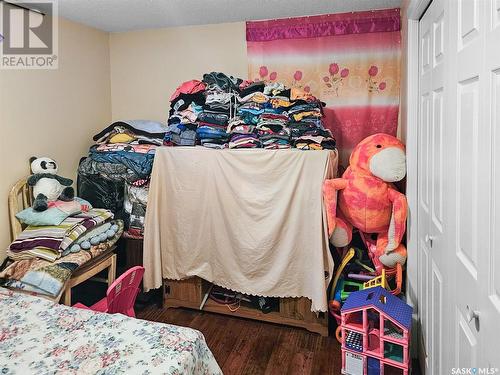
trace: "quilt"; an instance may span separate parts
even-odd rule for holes
[[[84,250],[64,256],[53,262],[44,259],[34,258],[19,260],[15,261],[0,272],[0,284],[8,287],[51,297],[55,297],[59,295],[66,282],[78,268],[90,260],[99,256],[105,252],[118,241],[123,232],[123,221],[117,219],[115,222],[119,228],[114,237],[107,241],[91,247],[89,250]]]
[[[6,254],[11,258],[17,260],[38,257],[53,261],[59,257],[75,240],[88,230],[100,224],[113,217],[112,211],[103,209],[92,209],[87,212],[68,217],[59,225],[45,226],[28,226],[11,244]]]
[[[222,373],[202,334],[198,331],[188,328],[130,318],[120,314],[106,314],[54,304],[50,301],[0,288],[0,369],[0,373],[12,375],[39,374],[174,374],[217,375]]]

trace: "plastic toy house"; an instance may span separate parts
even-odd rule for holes
[[[412,308],[400,299],[394,296],[384,288],[378,286],[372,288],[351,293],[341,309],[342,364],[342,373],[350,375],[391,375],[396,374],[409,375],[409,352],[410,332],[412,317]]]

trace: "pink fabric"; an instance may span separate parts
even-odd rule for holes
[[[60,201],[62,200],[50,201],[48,203],[48,208],[57,208],[67,213],[72,214],[79,212],[87,212],[89,211],[91,207],[89,205],[82,203],[78,200],[74,199],[76,200],[68,201]]]
[[[176,88],[175,92],[171,95],[170,100],[171,102],[175,100],[180,94],[194,94],[199,92],[205,90],[206,86],[204,83],[198,80],[192,80],[190,81],[186,81]]]
[[[377,133],[396,135],[398,125],[400,68],[400,22],[399,9],[338,14],[247,23],[247,47],[249,66],[249,79],[270,82],[281,82],[290,87],[296,87],[311,93],[327,104],[325,111],[325,123],[335,136],[339,150],[341,164],[346,166],[351,151],[355,145],[368,136]]]
[[[400,30],[400,9],[388,9],[386,10],[335,14],[263,21],[247,22],[246,35],[247,41],[257,41],[261,42],[282,39],[313,38],[340,35],[382,32],[391,32]]]

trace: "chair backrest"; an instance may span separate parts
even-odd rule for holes
[[[17,219],[15,215],[19,212],[28,207],[32,206],[33,200],[32,188],[27,184],[28,177],[25,177],[17,182],[12,188],[9,193],[8,200],[9,209],[10,229],[11,239],[15,240],[22,231],[23,227],[22,223]]]
[[[144,267],[138,266],[131,268],[115,280],[111,286],[107,289],[107,295],[108,313],[121,313],[130,316],[135,316],[133,309],[137,295],[139,291],[139,285],[141,282],[144,272]]]

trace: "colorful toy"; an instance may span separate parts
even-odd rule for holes
[[[341,262],[341,263],[337,269],[335,276],[332,283],[330,296],[330,300],[332,300],[336,292],[337,288],[337,283],[344,269],[349,262],[354,256],[355,252],[354,248],[350,248],[345,254]]]
[[[353,273],[349,273],[348,276],[348,278],[356,280],[366,281],[370,281],[370,280],[374,279],[374,277],[373,275],[357,274]]]
[[[382,269],[382,274],[368,281],[363,284],[363,289],[367,289],[379,286],[383,287],[384,289],[388,289],[388,286],[385,273],[385,269]]]
[[[345,280],[341,291],[340,294],[341,301],[344,302],[352,292],[362,290],[363,288],[363,284],[358,282],[353,281]]]
[[[410,359],[409,353],[410,333],[412,318],[412,308],[403,301],[380,286],[351,293],[341,309],[341,332],[340,337],[342,345],[342,373],[352,375],[375,375],[387,373],[394,370],[404,375],[408,375]]]
[[[348,280],[345,280],[342,276],[338,281],[336,285],[334,297],[330,302],[330,308],[334,311],[340,311],[341,303],[345,301],[352,292],[364,289],[362,283]]]
[[[341,178],[326,180],[323,187],[325,204],[327,209],[327,217],[330,241],[336,247],[345,247],[351,242],[353,226],[363,234],[377,234],[376,246],[369,248],[371,258],[379,275],[383,267],[394,268],[397,263],[404,264],[406,260],[406,248],[401,242],[406,226],[407,204],[405,195],[397,191],[392,183],[403,179],[406,173],[405,146],[396,138],[386,134],[376,134],[366,138],[355,147],[350,158],[350,164]]]

